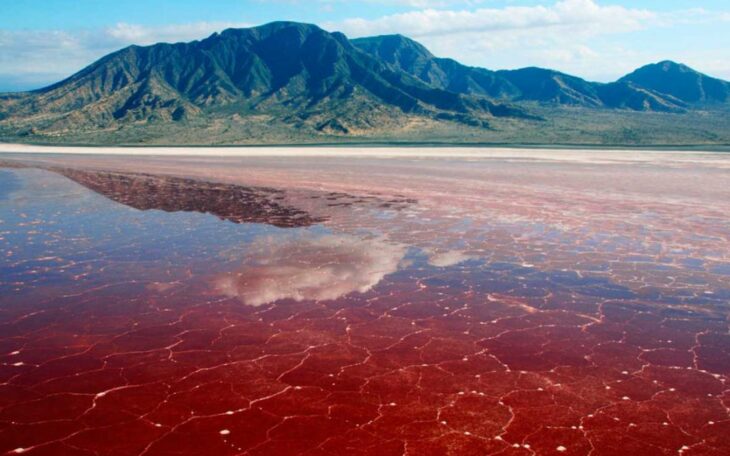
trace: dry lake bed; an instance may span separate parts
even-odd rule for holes
[[[67,149],[62,151],[4,145],[0,160],[0,454],[61,455],[552,455],[730,455],[730,154],[693,152],[467,149]]]

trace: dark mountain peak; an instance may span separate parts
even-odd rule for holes
[[[669,60],[664,60],[653,64],[646,65],[641,68],[648,68],[646,69],[655,68],[662,70],[660,71],[667,72],[677,71],[682,72],[697,72],[686,65],[676,62]]]
[[[699,76],[703,76],[702,74],[683,64],[668,60],[658,62],[646,65],[639,68],[619,80],[631,81],[641,77],[647,77],[654,78],[681,75],[682,74],[689,74]]]
[[[659,93],[669,95],[686,103],[717,102],[727,102],[730,98],[730,83],[703,74],[681,63],[667,60],[644,66],[621,78],[618,82],[628,82]]]
[[[290,21],[282,20],[280,21],[274,21],[256,26],[248,28],[248,30],[278,30],[290,28],[294,28],[302,30],[323,30],[315,24],[302,22]]]
[[[434,57],[424,46],[417,42],[399,34],[393,35],[384,35],[372,37],[355,39],[351,41],[354,46],[383,61],[394,69],[403,71],[417,76],[425,70],[427,65]]]
[[[247,28],[229,28],[222,31],[218,35],[223,38],[246,36],[254,35],[259,39],[264,39],[282,33],[298,33],[304,35],[308,35],[312,33],[324,32],[324,30],[314,24],[285,21],[276,21],[253,27]]]
[[[282,22],[274,22],[251,28],[231,28],[223,30],[220,34],[214,34],[202,43],[206,48],[224,43],[225,46],[245,47],[257,42],[266,42],[270,44],[274,44],[280,48],[292,47],[297,48],[304,44],[307,40],[313,39],[337,41],[333,35],[315,25],[311,24],[280,21]]]
[[[434,57],[428,49],[417,41],[400,34],[390,34],[361,38],[353,39],[352,43],[359,47],[366,47],[384,54],[396,54],[408,50],[427,57]]]
[[[500,70],[499,72],[516,74],[520,74],[534,76],[536,75],[545,76],[561,75],[564,74],[556,70],[548,69],[540,67],[532,66],[510,70]]]
[[[401,35],[383,35],[374,37],[363,38],[352,40],[353,45],[367,53],[383,61],[393,69],[406,72],[426,83],[438,88],[467,95],[475,95],[493,98],[506,98],[505,94],[511,94],[515,91],[507,82],[496,79],[494,73],[485,69],[469,67],[451,59],[435,57],[429,50],[416,41]]]
[[[570,75],[556,70],[545,68],[532,66],[511,70],[500,70],[496,73],[515,78],[513,77],[526,78],[534,78],[540,80],[556,80],[569,81],[574,84],[591,84],[591,83],[579,77]]]

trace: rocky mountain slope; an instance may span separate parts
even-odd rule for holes
[[[703,75],[683,65],[667,62],[645,66],[611,84],[596,83],[548,69],[534,68],[496,71],[466,66],[450,59],[438,58],[417,42],[397,34],[351,40],[340,33],[331,33],[313,25],[288,22],[277,22],[253,28],[225,30],[202,40],[185,43],[132,46],[110,54],[61,82],[33,92],[0,94],[0,141],[119,143],[287,143],[375,137],[390,141],[446,138],[450,141],[491,141],[512,136],[496,132],[541,131],[546,141],[558,141],[566,127],[563,120],[571,116],[569,109],[586,109],[593,113],[614,112],[619,136],[630,138],[638,133],[626,132],[627,112],[684,113],[707,109],[726,109],[730,100],[730,83]],[[699,131],[700,138],[717,141],[716,130],[724,128],[723,116],[708,130]],[[588,125],[570,134],[576,136],[605,127]],[[652,125],[674,124],[675,118],[653,118]]]
[[[83,128],[103,128],[138,121],[179,121],[207,115],[246,113],[266,113],[319,130],[342,133],[369,128],[382,121],[394,121],[403,114],[486,126],[492,116],[525,116],[522,110],[430,86],[404,72],[393,70],[379,60],[357,49],[341,34],[327,32],[313,25],[279,22],[249,29],[229,29],[201,41],[126,48],[105,57],[64,81],[34,92],[3,97],[1,112],[5,118],[23,118],[36,124],[37,129],[53,131]]]
[[[591,82],[552,70],[539,68],[494,71],[463,65],[451,59],[437,58],[419,43],[400,35],[387,35],[352,40],[353,44],[368,53],[381,59],[392,68],[404,71],[435,87],[464,94],[476,94],[508,102],[531,101],[550,104],[578,106],[593,108],[627,109],[641,111],[653,111],[676,112],[694,108],[705,103],[723,103],[730,99],[730,83],[706,76],[684,65],[667,61],[645,66],[613,83],[604,84]]]

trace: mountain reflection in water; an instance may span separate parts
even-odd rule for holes
[[[54,171],[114,201],[141,210],[156,209],[171,212],[179,211],[209,213],[236,223],[262,223],[285,228],[310,226],[324,220],[310,216],[304,211],[281,204],[282,191],[268,188],[247,187],[238,185],[208,182],[182,178],[144,174],[109,172],[56,168]]]

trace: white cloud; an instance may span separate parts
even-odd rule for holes
[[[470,65],[498,69],[538,66],[552,68],[592,79],[610,80],[649,62],[679,56],[678,49],[668,55],[656,49],[651,53],[642,42],[631,43],[627,50],[625,34],[650,30],[668,30],[672,27],[689,24],[720,23],[726,21],[730,13],[704,10],[699,8],[683,11],[661,12],[606,3],[593,0],[558,0],[551,4],[530,6],[508,6],[501,8],[484,8],[455,10],[430,8],[385,16],[374,19],[353,18],[325,24],[326,28],[341,31],[352,37],[399,33],[418,40],[438,56],[449,57]],[[702,71],[707,67],[701,63],[697,68]],[[728,77],[730,73],[724,72],[716,75]],[[688,59],[695,62],[700,59]]]
[[[287,240],[268,238],[259,239],[247,247],[247,253],[241,269],[233,273],[225,274],[216,279],[214,285],[218,292],[229,297],[237,297],[247,305],[258,306],[284,299],[303,300],[332,300],[354,292],[364,293],[376,285],[387,275],[396,271],[406,252],[406,246],[387,242],[381,239],[366,240],[346,235],[327,235],[318,238],[297,237]]]
[[[529,30],[536,33],[539,29],[552,30],[569,27],[572,32],[578,31],[583,34],[620,33],[639,29],[646,26],[647,22],[657,18],[657,14],[648,10],[627,8],[613,5],[601,6],[592,0],[561,0],[550,6],[539,5],[526,7],[510,6],[503,8],[487,8],[460,11],[431,9],[401,13],[370,20],[356,18],[327,24],[329,28],[337,28],[352,36],[363,36],[387,33],[399,33],[416,38],[426,36],[494,32],[509,30]]]
[[[376,4],[387,6],[405,7],[414,8],[440,8],[458,5],[463,6],[474,6],[484,3],[489,0],[361,0],[363,3]],[[316,3],[320,5],[333,6],[339,4],[347,4],[358,3],[351,0],[257,0],[261,3],[272,3],[307,4]]]
[[[205,38],[214,32],[231,27],[245,27],[249,24],[220,22],[201,22],[158,27],[148,27],[132,24],[120,23],[108,28],[96,30],[62,31],[26,30],[14,31],[0,30],[0,84],[15,89],[35,88],[42,85],[52,83],[78,71],[95,60],[111,52],[132,44],[146,45],[161,42],[179,42]]]
[[[248,27],[252,25],[245,23],[223,22],[199,22],[194,23],[164,26],[160,27],[147,27],[134,24],[123,23],[119,23],[112,27],[105,29],[103,33],[116,40],[120,43],[146,45],[161,42],[182,42],[202,39],[211,34],[227,28],[233,28]]]
[[[416,8],[439,8],[451,6],[458,4],[471,6],[484,3],[484,0],[366,0],[370,3],[377,3],[387,5],[400,6],[404,6]]]

